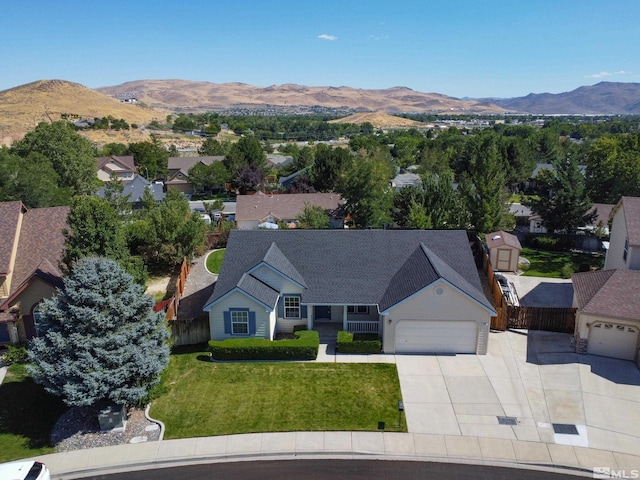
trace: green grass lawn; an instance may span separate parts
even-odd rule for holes
[[[50,441],[50,433],[57,419],[67,408],[60,399],[48,394],[28,376],[24,365],[14,364],[8,368],[8,372],[0,388],[0,463],[32,456],[53,453],[54,449]]]
[[[208,271],[214,273],[219,274],[220,270],[226,249],[222,249],[216,251],[209,254],[206,260],[206,267]]]
[[[404,416],[399,428],[397,402],[402,398],[395,364],[316,363],[288,362],[216,363],[205,360],[208,356],[202,351],[172,355],[170,365],[163,375],[160,396],[153,402],[150,415],[165,422],[167,439],[258,432],[299,431],[376,431],[380,420],[386,422],[386,431],[407,431]]]
[[[531,263],[531,267],[522,275],[552,278],[562,278],[562,269],[565,264],[572,264],[574,272],[578,272],[587,265],[600,269],[604,264],[604,256],[594,256],[586,254],[569,252],[557,252],[533,249],[524,247],[521,252],[521,257],[528,259]]]

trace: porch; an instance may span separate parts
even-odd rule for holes
[[[346,305],[330,306],[316,306],[309,306],[308,328],[317,330],[321,329],[331,329],[336,331],[343,330],[354,333],[381,333],[381,317],[377,312],[377,306],[373,305],[361,306],[350,306]]]

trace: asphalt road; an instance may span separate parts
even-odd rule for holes
[[[278,480],[289,479],[320,480],[419,480],[423,479],[490,480],[555,480],[586,477],[530,470],[448,463],[419,462],[415,461],[348,460],[323,459],[319,460],[254,461],[185,466],[99,476],[85,477],[86,480],[182,480],[186,479],[193,480]]]

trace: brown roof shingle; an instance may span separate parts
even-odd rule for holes
[[[48,278],[62,275],[59,269],[59,265],[64,249],[64,237],[62,230],[68,227],[67,220],[69,209],[68,205],[60,207],[40,208],[28,210],[24,215],[15,264],[15,272],[11,285],[11,294],[25,281],[34,274],[39,274]]]
[[[522,251],[522,248],[517,236],[503,231],[497,231],[490,233],[486,234],[486,240],[488,248],[493,248],[497,246],[507,245]]]
[[[620,201],[623,209],[627,228],[627,233],[629,241],[629,245],[635,246],[640,245],[640,197],[622,197]]]
[[[16,235],[20,215],[27,210],[20,201],[13,201],[11,202],[4,202],[0,203],[0,230],[2,237],[0,240],[0,275],[6,275],[10,273],[11,257],[15,242],[14,242]]]
[[[266,194],[259,193],[252,195],[238,195],[236,199],[236,221],[261,220],[271,215],[279,219],[295,219],[303,210],[306,202],[315,206],[319,206],[324,209],[333,211],[338,209],[344,203],[340,195],[335,193],[280,194]]]
[[[630,270],[602,270],[594,272],[575,273],[572,278],[577,306],[582,313],[624,319],[636,320],[640,321],[640,271]]]

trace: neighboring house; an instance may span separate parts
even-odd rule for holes
[[[575,329],[576,347],[578,352],[636,361],[640,344],[640,271],[626,270],[602,270],[594,272],[575,273],[572,277],[574,292],[573,306],[578,309]]]
[[[606,236],[610,236],[609,221],[610,223],[611,214],[616,205],[610,204],[594,203],[588,213],[596,212],[596,216],[592,222],[583,229],[595,234],[599,227],[602,229],[602,233]]]
[[[156,202],[162,201],[166,196],[161,183],[150,182],[140,175],[136,175],[134,179],[124,184],[122,195],[125,196],[129,195],[129,200],[132,204],[132,209],[136,209],[140,208],[144,193],[147,188],[150,190]],[[100,198],[104,198],[106,187],[104,186],[98,190],[97,194]]]
[[[28,209],[19,201],[0,203],[0,230],[3,234],[0,240],[0,343],[14,343],[28,340],[36,334],[37,318],[37,306],[42,299],[51,297],[62,284],[62,274],[59,265],[64,249],[64,240],[63,229],[68,228],[67,221],[69,207],[59,207]]]
[[[97,173],[98,179],[104,182],[109,182],[112,176],[115,176],[125,182],[129,181],[133,179],[137,170],[135,165],[133,156],[113,156],[101,157],[97,157]]]
[[[315,206],[320,206],[330,215],[330,228],[343,228],[344,216],[342,207],[344,203],[340,195],[335,193],[280,194],[265,194],[260,191],[253,195],[237,195],[236,200],[236,221],[238,229],[245,230],[257,229],[263,223],[277,224],[281,222],[292,223],[303,211],[306,203]]]
[[[245,231],[236,230],[230,233],[227,249],[216,286],[204,309],[209,314],[211,338],[217,340],[240,337],[255,337],[271,339],[279,332],[291,332],[298,324],[312,330],[317,323],[333,323],[338,328],[354,332],[379,333],[385,353],[486,353],[490,321],[496,313],[483,291],[465,230],[330,230]]]
[[[393,178],[391,182],[391,187],[397,191],[405,187],[411,186],[416,187],[420,186],[422,183],[420,175],[413,173],[406,172],[404,173],[400,173]]]
[[[281,155],[277,154],[267,154],[266,159],[266,165],[271,168],[275,168],[285,166],[291,164],[294,160],[292,156]]]
[[[518,264],[520,253],[522,248],[517,236],[503,231],[497,231],[492,233],[486,234],[486,241],[489,252],[489,256],[491,264],[494,270],[502,271],[515,272],[518,270]]]
[[[288,176],[284,177],[280,176],[278,179],[278,183],[280,187],[280,188],[285,189],[285,190],[289,188],[294,181],[302,174],[306,174],[307,173],[307,169],[306,168],[295,172]]]
[[[605,269],[625,269],[640,270],[640,197],[622,197],[611,213],[612,223],[610,235],[610,242],[605,262]]]
[[[170,157],[168,160],[168,176],[165,184],[167,188],[172,188],[180,191],[186,194],[190,194],[194,193],[194,187],[189,181],[188,171],[197,164],[211,165],[214,161],[223,161],[224,156],[203,156],[201,157]]]
[[[541,216],[537,214],[533,214],[528,218],[529,224],[529,232],[532,233],[543,233],[541,234],[547,233],[547,228],[544,226],[543,221]]]
[[[511,203],[509,206],[510,213],[514,215],[517,225],[524,225],[528,224],[529,220],[532,215],[532,212],[529,206],[523,205],[519,203]]]

